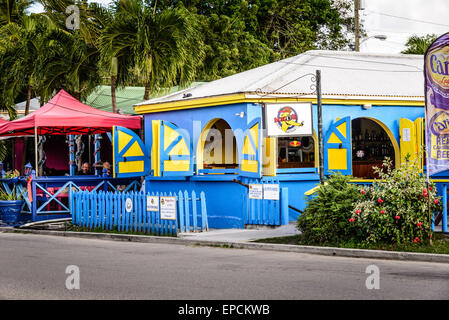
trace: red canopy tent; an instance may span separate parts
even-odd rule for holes
[[[99,110],[82,103],[63,90],[60,90],[50,101],[39,109],[28,115],[20,119],[12,121],[0,122],[0,136],[44,135],[48,134],[53,135],[64,135],[95,134],[104,133],[112,130],[112,126],[122,126],[131,129],[141,129],[141,116],[134,116],[122,115]]]
[[[0,137],[27,136],[35,136],[35,163],[38,164],[37,153],[37,135],[75,135],[98,134],[105,133],[111,131],[113,126],[122,126],[131,129],[141,129],[141,116],[128,116],[99,110],[82,103],[73,97],[64,90],[60,90],[50,101],[40,108],[32,113],[20,119],[12,121],[0,121]]]

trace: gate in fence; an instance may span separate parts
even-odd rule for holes
[[[248,189],[248,193],[245,195],[247,207],[245,211],[244,222],[245,225],[265,225],[276,226],[289,224],[288,189],[287,187],[281,188],[279,182],[274,180],[267,180],[262,183],[256,182],[247,184]]]
[[[187,191],[175,193],[157,193],[132,192],[128,193],[94,192],[83,191],[73,193],[72,218],[73,224],[90,229],[116,230],[122,232],[136,232],[155,235],[175,236],[180,232],[187,232],[204,231],[208,229],[207,219],[206,200],[204,192],[197,196],[194,190],[190,195]]]

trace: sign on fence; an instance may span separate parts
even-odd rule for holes
[[[147,211],[159,212],[159,196],[147,196]]]
[[[266,200],[279,200],[279,184],[263,184],[263,198]]]
[[[176,198],[174,197],[160,197],[160,209],[161,219],[172,220],[176,220]]]
[[[249,199],[263,199],[263,192],[262,185],[260,184],[249,184]]]

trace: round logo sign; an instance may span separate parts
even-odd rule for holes
[[[304,125],[304,120],[300,123],[297,122],[298,118],[296,111],[292,108],[288,106],[287,106],[280,108],[277,114],[277,116],[274,120],[278,127],[283,131],[287,133],[294,131],[296,128]]]
[[[127,198],[125,204],[125,208],[128,213],[132,211],[133,205],[131,198]]]
[[[434,83],[442,89],[447,90],[449,89],[449,46],[444,46],[442,47],[438,47],[432,51],[427,55],[427,59],[426,63],[427,65],[427,69]]]

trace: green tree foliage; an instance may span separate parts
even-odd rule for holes
[[[155,10],[157,8],[147,5],[143,0],[116,0],[113,4],[114,19],[105,29],[101,37],[102,62],[108,66],[113,57],[117,57],[118,69],[133,73],[145,83],[145,94],[144,99],[148,99],[150,94],[172,86],[176,84],[183,86],[194,80],[197,66],[202,60],[202,46],[197,36],[199,32],[195,19],[188,11],[182,8]],[[125,81],[125,71],[121,71],[117,77],[118,83]]]
[[[212,80],[256,67],[313,49],[346,49],[350,43],[354,28],[353,11],[353,0],[347,0],[219,0],[215,1],[193,0],[151,0],[150,3],[155,4],[159,10],[167,8],[185,7],[193,13],[197,15],[202,27],[202,32],[197,36],[202,36],[206,49],[206,56],[197,79],[202,80]]]
[[[436,34],[429,34],[425,36],[421,36],[414,35],[410,37],[407,41],[405,45],[407,48],[400,53],[407,54],[417,54],[424,55],[427,49],[431,44],[433,42],[436,40],[437,36]]]

